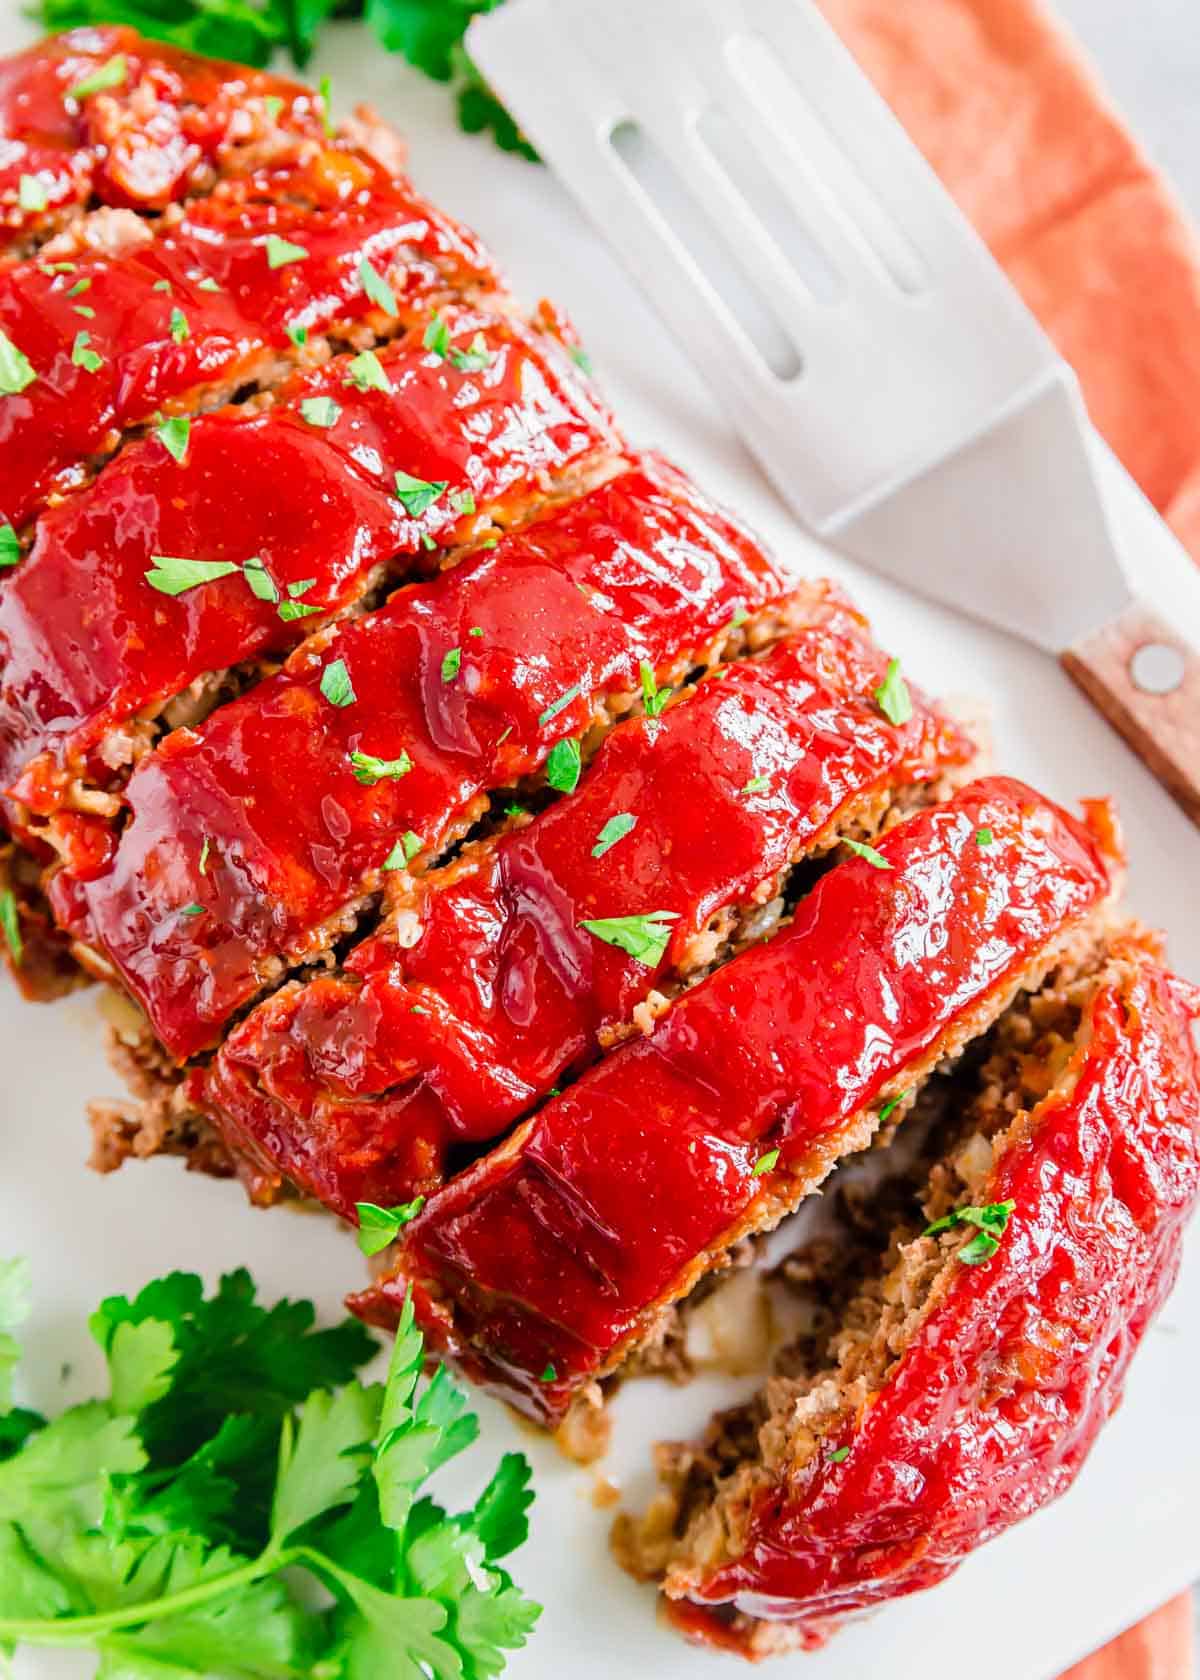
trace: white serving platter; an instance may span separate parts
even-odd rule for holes
[[[368,98],[408,135],[417,184],[489,240],[527,302],[548,294],[572,314],[630,436],[661,447],[749,519],[800,572],[827,572],[845,582],[914,679],[941,695],[978,695],[992,710],[997,764],[1066,802],[1109,791],[1121,802],[1132,861],[1130,903],[1148,922],[1169,928],[1175,966],[1200,979],[1200,841],[1192,827],[1048,658],[890,587],[806,539],[725,424],[698,375],[549,174],[455,131],[448,95],[385,54],[357,25],[334,27],[310,75],[331,74],[338,108]],[[1124,1402],[1069,1496],[971,1559],[952,1580],[838,1636],[823,1653],[777,1661],[772,1672],[799,1680],[854,1680],[885,1672],[894,1680],[920,1680],[944,1664],[967,1662],[974,1680],[1046,1680],[1200,1575],[1200,1455],[1196,1448],[1196,1396],[1200,1391],[1200,1227],[1195,1228],[1180,1284],[1137,1358]],[[224,1268],[249,1265],[266,1296],[311,1295],[329,1319],[364,1273],[354,1242],[328,1219],[250,1210],[235,1186],[201,1180],[162,1160],[103,1179],[86,1171],[85,1101],[121,1090],[105,1061],[96,995],[83,993],[50,1008],[22,1005],[9,989],[0,998],[0,1255],[26,1253],[34,1263],[35,1311],[26,1333],[23,1399],[51,1411],[93,1394],[100,1361],[84,1322],[102,1294],[131,1290],[169,1268],[197,1269],[212,1281]],[[531,1541],[514,1562],[519,1581],[547,1607],[532,1644],[509,1664],[513,1680],[678,1680],[737,1661],[693,1651],[656,1622],[653,1595],[622,1575],[606,1550],[611,1513],[593,1504],[594,1474],[574,1467],[497,1405],[480,1400],[484,1436],[457,1480],[465,1486],[507,1448],[520,1445],[534,1460],[538,1495]],[[617,1400],[615,1447],[602,1469],[634,1504],[649,1492],[648,1442],[693,1431],[728,1389],[706,1379],[683,1391],[648,1381],[630,1385]],[[90,1672],[79,1657],[37,1652],[17,1659],[18,1680],[48,1680]],[[0,52],[34,38],[11,0],[0,0]],[[1169,604],[1171,579],[1164,574],[1146,581]]]

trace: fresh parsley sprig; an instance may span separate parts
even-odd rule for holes
[[[423,1341],[406,1303],[385,1385],[362,1383],[356,1374],[376,1350],[368,1333],[354,1322],[318,1331],[308,1302],[260,1306],[245,1272],[226,1277],[210,1300],[196,1277],[172,1273],[135,1297],[105,1300],[90,1323],[108,1363],[109,1395],[47,1419],[9,1407],[8,1377],[19,1350],[12,1331],[27,1309],[28,1273],[23,1261],[0,1262],[0,1651],[27,1645],[88,1647],[99,1657],[98,1675],[199,1680],[218,1673],[233,1680],[486,1679],[502,1671],[506,1653],[523,1645],[540,1613],[499,1565],[526,1537],[530,1471],[521,1454],[507,1454],[472,1509],[452,1516],[420,1492],[430,1474],[476,1439],[477,1424],[443,1367],[422,1388]]]

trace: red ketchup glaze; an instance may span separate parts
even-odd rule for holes
[[[744,532],[666,465],[651,458],[555,514],[476,554],[432,582],[403,589],[376,613],[339,627],[322,649],[302,646],[282,673],[215,713],[199,731],[178,730],[135,770],[126,790],[131,815],[108,871],[85,884],[60,873],[51,889],[57,914],[110,956],[172,1053],[182,1058],[212,1042],[221,1026],[275,971],[279,956],[298,957],[327,943],[324,925],[382,882],[380,868],[398,836],[411,827],[432,852],[474,815],[484,794],[537,771],[556,741],[580,734],[607,697],[637,689],[639,660],[672,671],[722,636],[739,605],[751,611],[784,598],[788,582]],[[367,787],[357,779],[349,756],[356,751],[413,767]],[[319,692],[324,668],[343,659],[357,700],[337,707]],[[461,648],[461,671],[452,682],[442,679],[443,659]],[[198,868],[203,839],[211,843],[207,872]],[[182,913],[194,901],[204,914]]]
[[[203,184],[224,147],[253,140],[275,128],[316,136],[322,132],[322,110],[311,89],[244,66],[205,58],[139,37],[131,28],[77,28],[0,61],[0,251],[69,208],[95,200],[110,205],[156,210]],[[124,58],[124,74],[118,83],[77,99],[69,92],[116,58]],[[46,193],[45,210],[21,209],[20,180],[33,175]],[[273,118],[264,103],[268,97],[283,101]]]
[[[887,871],[856,858],[835,866],[800,904],[793,922],[772,941],[752,947],[680,998],[647,1036],[631,1041],[548,1105],[500,1148],[438,1193],[408,1230],[397,1272],[354,1303],[364,1316],[388,1323],[411,1280],[428,1333],[466,1370],[532,1415],[550,1422],[664,1302],[691,1287],[699,1258],[753,1221],[752,1204],[776,1192],[789,1197],[786,1168],[804,1164],[882,1090],[938,1047],[955,1023],[1002,989],[1110,892],[1109,867],[1093,832],[1018,782],[992,777],[971,784],[942,806],[917,814],[878,842]],[[756,1174],[756,1162],[777,1148],[778,1165]],[[981,847],[974,836],[989,826],[995,840]],[[539,1380],[550,1364],[556,1380]]]
[[[88,473],[88,459],[115,447],[121,431],[149,420],[159,410],[193,406],[209,388],[225,390],[272,370],[280,354],[294,355],[287,328],[318,334],[344,332],[366,316],[387,324],[362,287],[359,271],[365,257],[386,280],[403,317],[458,293],[496,289],[500,282],[489,260],[469,235],[419,197],[404,181],[391,181],[366,158],[330,147],[312,152],[302,162],[223,184],[212,197],[188,205],[177,222],[122,229],[112,255],[85,249],[56,273],[40,258],[0,271],[0,327],[25,356],[38,377],[21,392],[0,397],[0,522],[19,528],[38,512],[52,492],[68,489]],[[272,269],[266,240],[273,234],[305,254]],[[74,349],[81,330],[100,365],[83,365]]]
[[[856,614],[834,597],[817,606],[813,623],[764,658],[726,667],[659,719],[631,719],[609,736],[576,793],[459,865],[416,882],[410,910],[421,920],[418,943],[403,949],[394,923],[350,952],[346,978],[322,977],[261,1004],[225,1041],[209,1076],[205,1094],[233,1150],[249,1156],[247,1178],[268,1195],[284,1176],[349,1217],[360,1199],[390,1205],[437,1186],[452,1142],[493,1138],[563,1074],[598,1054],[600,1035],[628,1020],[634,1007],[676,969],[692,937],[725,905],[749,902],[753,889],[822,839],[846,805],[877,789],[924,780],[971,757],[971,746],[950,722],[916,695],[912,719],[900,729],[886,720],[873,697],[887,666]],[[581,928],[584,919],[638,914],[663,909],[678,917],[662,962],[650,967]],[[637,826],[597,859],[591,854],[604,824],[617,813],[634,814]],[[763,791],[743,792],[757,777],[768,778]]]
[[[170,597],[145,578],[155,554],[240,563],[257,555],[281,591],[311,580],[299,603],[328,614],[360,596],[375,568],[399,555],[425,563],[425,540],[446,545],[469,537],[482,512],[506,515],[513,502],[533,495],[570,465],[621,447],[614,427],[558,342],[511,319],[471,310],[446,310],[443,316],[457,347],[481,333],[493,359],[486,370],[465,372],[422,346],[422,326],[378,353],[392,392],[349,386],[345,357],[284,387],[275,406],[255,416],[233,407],[193,421],[182,466],[155,436],[125,448],[93,485],[42,517],[32,553],[0,586],[0,777],[16,798],[42,816],[54,812],[75,769],[114,727],[186,688],[196,678],[295,643],[313,628],[313,616],[286,623],[274,602],[258,599],[239,571]],[[410,514],[394,492],[396,470],[450,487],[417,517]],[[302,401],[331,394],[341,411],[333,427],[315,426],[302,417]],[[102,782],[113,776],[95,756],[87,767]],[[458,511],[469,491],[479,513]]]
[[[1200,995],[1141,955],[1129,980],[1101,988],[1091,1008],[1091,1041],[1075,1052],[1075,1090],[1049,1096],[1033,1113],[1030,1129],[1001,1158],[981,1201],[1016,1202],[999,1252],[984,1265],[957,1267],[951,1287],[925,1319],[889,1379],[837,1444],[849,1447],[848,1458],[834,1465],[826,1454],[764,1490],[751,1510],[746,1545],[737,1559],[700,1579],[670,1586],[711,1604],[729,1603],[751,1615],[798,1621],[808,1646],[819,1646],[845,1617],[943,1580],[973,1550],[1068,1489],[1106,1419],[1119,1403],[1128,1364],[1149,1322],[1173,1286],[1180,1261],[1182,1230],[1200,1189],[1200,1064],[1189,1028],[1200,1016]],[[690,1632],[706,1631],[694,1605],[684,1609]],[[723,1643],[728,1631],[714,1620],[708,1628]]]

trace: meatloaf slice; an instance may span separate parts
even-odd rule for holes
[[[1015,1002],[991,1034],[986,1058],[928,1087],[940,1119],[891,1240],[841,1296],[827,1345],[813,1357],[792,1355],[756,1402],[717,1421],[705,1443],[659,1453],[667,1487],[641,1524],[620,1519],[614,1541],[626,1566],[661,1582],[681,1625],[696,1638],[754,1655],[821,1644],[844,1619],[943,1579],[973,1549],[1066,1491],[1119,1399],[1130,1358],[1178,1272],[1183,1227],[1200,1187],[1200,1063],[1190,1029],[1200,1015],[1200,993],[1165,974],[1143,939],[1121,935],[1108,948],[1054,975],[1045,989]]]
[[[468,1372],[541,1421],[554,1422],[650,1333],[665,1307],[687,1293],[744,1235],[773,1226],[824,1178],[839,1157],[867,1145],[882,1120],[946,1058],[954,1056],[1088,931],[1114,890],[1111,826],[1099,807],[1083,825],[1020,783],[997,777],[972,783],[945,804],[908,818],[872,848],[825,873],[784,932],[748,950],[677,1000],[648,1034],[623,1046],[437,1195],[407,1229],[395,1272],[354,1303],[363,1316],[387,1324],[410,1287],[433,1342]]]

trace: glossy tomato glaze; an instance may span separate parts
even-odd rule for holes
[[[299,353],[288,333],[343,334],[364,320],[384,331],[394,330],[395,317],[381,311],[364,292],[359,268],[367,258],[391,289],[398,315],[407,320],[445,300],[499,289],[499,276],[474,238],[360,153],[310,144],[302,160],[221,184],[211,197],[190,202],[175,218],[116,226],[102,217],[80,225],[73,241],[57,241],[69,260],[51,262],[47,255],[0,271],[0,328],[27,358],[37,377],[20,392],[0,397],[0,521],[19,529],[57,492],[84,479],[92,458],[114,448],[122,431],[165,411],[193,409],[213,389],[222,392],[271,374]],[[302,253],[273,269],[267,242],[274,235]],[[74,353],[79,332],[89,335],[83,347],[101,362],[88,366]]]
[[[426,550],[465,540],[491,517],[508,523],[568,469],[606,458],[622,446],[612,421],[559,343],[507,316],[447,308],[441,313],[456,350],[481,334],[491,359],[486,369],[467,371],[424,347],[421,323],[377,355],[392,391],[360,390],[348,383],[349,357],[286,385],[271,408],[254,415],[233,406],[193,422],[181,465],[156,436],[125,448],[93,485],[41,518],[33,551],[0,585],[0,774],[5,788],[37,815],[49,816],[61,805],[79,768],[103,785],[113,773],[97,755],[109,730],[174,695],[203,675],[291,645],[313,630],[314,616],[285,622],[276,603],[256,597],[239,571],[172,596],[155,589],[145,577],[157,555],[239,563],[257,555],[286,601],[288,585],[305,586],[299,603],[324,614],[353,603],[384,561],[400,572],[438,560]],[[448,488],[415,516],[395,494],[396,470]],[[340,411],[332,427],[310,424],[301,405],[315,396],[332,396]],[[73,863],[69,834],[60,840]]]
[[[437,1194],[407,1231],[396,1272],[352,1304],[370,1320],[391,1323],[411,1282],[429,1336],[471,1374],[543,1422],[561,1418],[572,1398],[648,1323],[659,1306],[689,1288],[706,1252],[724,1250],[733,1236],[800,1196],[813,1160],[838,1147],[838,1133],[914,1067],[931,1062],[957,1023],[1003,992],[1109,895],[1109,866],[1097,834],[1016,781],[993,777],[970,784],[945,804],[913,816],[878,842],[886,870],[858,858],[838,864],[800,904],[791,925],[767,943],[750,948],[679,999],[647,1036],[634,1040],[587,1073],[491,1154]],[[991,844],[977,843],[979,829],[991,829]]]
[[[1184,1226],[1200,1187],[1200,1066],[1190,1028],[1200,1017],[1200,993],[1137,955],[1129,979],[1100,989],[1091,1008],[1091,1036],[1075,1054],[1075,1087],[1049,1096],[1003,1156],[979,1200],[1016,1202],[999,1251],[987,1264],[958,1267],[881,1390],[843,1432],[827,1437],[826,1448],[849,1447],[845,1461],[832,1463],[827,1450],[807,1466],[773,1478],[752,1506],[745,1543],[735,1560],[707,1573],[681,1568],[668,1579],[668,1591],[764,1617],[796,1620],[808,1647],[820,1645],[844,1617],[940,1581],[973,1549],[1067,1490],[1120,1397],[1127,1367],[1143,1333],[1175,1282]],[[731,1630],[692,1607],[678,1606],[687,1631],[727,1644]]]
[[[284,130],[316,136],[322,132],[321,104],[309,88],[247,67],[209,59],[141,38],[131,28],[77,28],[0,61],[0,251],[87,202],[156,210],[203,184],[224,149]],[[69,91],[116,58],[124,60],[124,74],[116,85],[77,99]],[[19,197],[20,180],[34,175],[47,196],[46,210],[22,210]],[[266,105],[267,99],[282,101],[276,111]]]
[[[917,693],[911,719],[899,728],[885,718],[874,697],[887,665],[857,616],[833,593],[813,593],[813,623],[762,658],[723,667],[658,719],[633,718],[612,732],[574,794],[455,865],[414,882],[399,915],[348,954],[343,977],[326,976],[268,999],[225,1040],[202,1090],[252,1190],[268,1200],[285,1178],[350,1218],[359,1200],[391,1205],[440,1183],[451,1143],[494,1138],[562,1076],[597,1056],[604,1034],[622,1025],[651,990],[689,966],[688,947],[714,914],[731,903],[750,903],[754,889],[836,829],[841,814],[869,796],[927,780],[970,760],[971,743]],[[642,914],[655,909],[678,917],[662,961],[650,966],[583,929],[584,919]],[[593,854],[604,824],[620,812],[636,817],[636,827],[597,858]],[[419,917],[417,943],[406,932]]]
[[[126,789],[131,818],[108,865],[85,881],[60,872],[50,890],[58,918],[112,959],[172,1054],[182,1058],[210,1044],[233,1011],[252,997],[281,955],[293,958],[329,943],[324,924],[380,884],[382,864],[400,835],[412,828],[433,853],[474,814],[484,794],[537,772],[555,742],[581,733],[610,697],[639,689],[639,661],[676,675],[725,635],[737,609],[753,612],[784,600],[789,583],[744,532],[664,463],[651,459],[428,583],[401,590],[380,611],[338,627],[322,647],[299,648],[283,672],[214,714],[198,731],[178,730],[137,767]],[[357,780],[350,756],[355,751],[389,762],[408,754],[412,769],[368,786]],[[320,692],[323,671],[334,660],[343,660],[357,699],[339,708]],[[462,670],[445,681],[442,661],[459,648]]]

